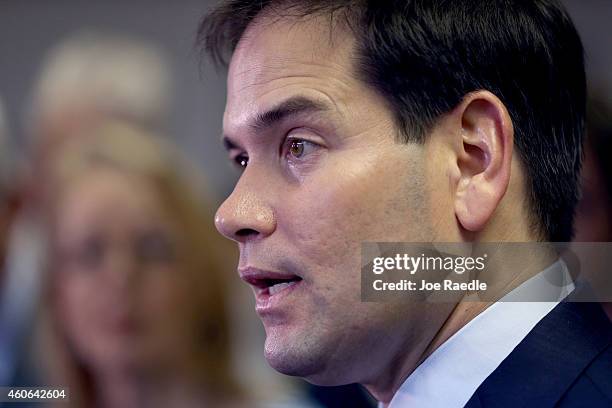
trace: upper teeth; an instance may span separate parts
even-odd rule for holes
[[[269,295],[272,296],[295,283],[294,281],[289,281],[291,282],[285,282],[273,285],[274,286],[269,287]]]

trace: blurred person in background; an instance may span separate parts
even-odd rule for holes
[[[150,134],[125,125],[109,124],[101,127],[89,137],[78,138],[66,145],[53,161],[51,177],[51,194],[46,204],[49,247],[47,302],[49,333],[56,333],[47,338],[45,355],[52,357],[49,380],[54,384],[68,386],[72,405],[87,407],[221,407],[240,406],[237,388],[231,375],[224,275],[234,258],[214,232],[211,209],[199,197],[181,172],[180,162],[172,148]]]
[[[37,381],[35,370],[28,358],[26,342],[29,337],[37,303],[39,288],[38,274],[36,274],[37,258],[28,252],[31,247],[24,229],[17,228],[16,219],[23,200],[15,175],[16,153],[10,140],[8,122],[0,99],[0,386],[34,385]]]
[[[78,132],[80,126],[87,125],[86,120],[103,119],[108,116],[117,116],[150,128],[165,128],[171,101],[172,85],[170,65],[163,51],[154,44],[122,34],[81,31],[70,36],[50,49],[43,63],[40,75],[35,85],[29,117],[33,133],[50,138],[56,137],[61,138],[72,129]]]
[[[0,385],[28,386],[39,385],[37,363],[33,357],[30,333],[38,302],[43,258],[46,246],[40,226],[42,205],[46,200],[46,176],[49,171],[49,164],[65,142],[77,135],[87,135],[88,131],[109,118],[123,118],[144,127],[155,129],[165,126],[171,88],[169,65],[161,51],[152,45],[123,35],[80,32],[60,43],[50,51],[41,68],[41,72],[32,92],[26,126],[29,136],[29,150],[23,161],[16,160],[14,151],[8,149],[4,116],[0,114],[0,189],[0,259],[2,266],[0,276]]]
[[[601,97],[594,96],[590,99],[587,114],[587,135],[585,141],[585,157],[581,174],[582,188],[582,196],[577,209],[576,220],[576,231],[574,241],[579,242],[612,242],[612,163],[610,159],[612,155],[612,107]],[[612,320],[612,302],[605,302],[602,306]]]
[[[147,42],[124,35],[82,31],[69,37],[51,49],[44,62],[34,88],[27,120],[32,148],[32,185],[30,191],[32,201],[40,200],[42,186],[37,181],[40,175],[46,173],[46,164],[63,142],[75,135],[85,135],[89,129],[112,118],[128,121],[142,127],[163,133],[167,130],[168,112],[171,103],[170,96],[173,90],[170,65],[162,50]]]

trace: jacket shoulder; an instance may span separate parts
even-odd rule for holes
[[[562,302],[542,319],[526,337],[487,379],[478,388],[466,406],[471,407],[497,407],[501,408],[530,407],[612,407],[609,397],[612,389],[610,382],[612,378],[611,346],[612,342],[612,324],[599,305],[595,303]]]
[[[612,345],[609,345],[601,354],[597,356],[585,371],[579,376],[559,402],[558,407],[612,407]]]

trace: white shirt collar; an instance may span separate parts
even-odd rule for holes
[[[560,260],[525,282],[474,318],[438,348],[406,379],[389,404],[389,408],[415,407],[424,408],[444,408],[463,407],[480,385],[501,363],[526,336],[540,320],[544,317],[566,296],[575,288],[564,261]],[[557,292],[556,301],[532,302],[509,301],[519,299],[524,294],[528,299],[530,293],[551,293],[551,289]],[[549,283],[559,281],[551,277],[561,275],[564,283],[561,287]]]

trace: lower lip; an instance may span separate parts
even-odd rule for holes
[[[273,295],[269,295],[267,291],[264,293],[256,294],[256,312],[261,315],[262,314],[269,313],[280,306],[281,303],[290,295],[297,290],[303,286],[304,282],[305,281],[301,280],[295,282],[278,292]]]

